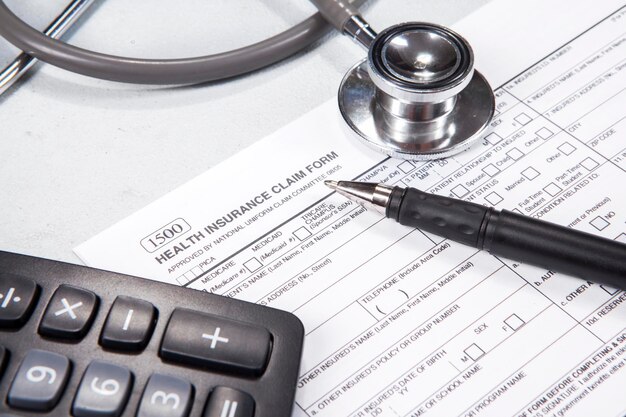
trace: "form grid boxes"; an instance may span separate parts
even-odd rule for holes
[[[484,350],[480,348],[477,344],[474,343],[464,350],[464,354],[471,358],[474,361],[478,360],[481,357],[485,354]]]
[[[468,194],[469,192],[469,190],[464,186],[460,184],[456,186],[450,191],[458,198],[461,198]]]
[[[599,163],[592,158],[591,157],[587,157],[589,158],[584,159],[581,163],[582,166],[589,171],[591,171],[598,167],[599,165]]]
[[[569,142],[564,142],[564,143],[560,145],[557,149],[561,152],[566,155],[569,155],[573,153],[577,148],[574,146]]]
[[[496,133],[494,132],[495,133],[491,133],[485,137],[485,138],[489,144],[494,145],[501,141],[503,138]]]
[[[531,181],[540,176],[540,174],[537,170],[532,167],[527,167],[529,168],[524,169],[521,173],[524,177],[530,181]]]
[[[496,165],[490,164],[488,165],[481,170],[490,177],[492,177],[496,175],[500,172],[500,169],[495,166]]]
[[[546,127],[543,127],[536,132],[536,135],[545,140],[553,136],[554,135],[553,131]]]
[[[505,154],[515,161],[519,160],[520,159],[525,155],[524,152],[523,152],[516,147],[514,148],[513,148]]]
[[[600,287],[611,296],[616,294],[620,291],[618,289],[601,284]]]
[[[485,200],[489,202],[490,204],[494,206],[498,204],[503,201],[503,197],[498,194],[499,193],[493,192],[492,192],[485,197]]]
[[[523,112],[514,117],[514,120],[518,123],[522,125],[522,126],[527,124],[532,121],[532,118],[525,113]]]
[[[293,235],[301,241],[302,241],[309,237],[312,233],[304,226],[303,226],[293,232]]]
[[[199,267],[194,267],[193,269],[182,275],[175,279],[180,285],[182,285],[186,284],[202,274],[202,269]]]
[[[408,174],[409,173],[415,169],[415,165],[411,162],[409,161],[405,161],[398,165],[398,169],[400,169],[404,174]]]
[[[512,315],[505,319],[504,322],[506,325],[514,331],[518,330],[521,327],[525,324],[525,321],[515,314],[512,314]]]
[[[552,197],[556,196],[556,195],[562,191],[562,188],[553,182],[544,187],[543,190]]]
[[[263,264],[256,258],[251,258],[251,259],[247,261],[243,264],[246,269],[251,273],[254,272],[263,266]]]
[[[599,216],[596,217],[590,221],[590,224],[599,231],[601,231],[607,228],[610,224],[608,221],[603,218]]]

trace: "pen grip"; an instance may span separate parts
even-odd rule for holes
[[[626,289],[626,245],[615,241],[504,210],[492,213],[487,224],[484,248],[493,254],[560,272],[620,289]]]
[[[395,187],[391,194],[386,215],[404,225],[420,229],[473,247],[482,248],[482,240],[484,236],[484,219],[494,210],[478,204],[428,193],[412,188],[405,188]]]

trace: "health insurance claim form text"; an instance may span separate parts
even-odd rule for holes
[[[407,186],[503,208],[626,242],[626,7],[621,1],[577,2],[565,1],[494,2],[456,27],[473,42],[480,68],[496,87],[497,112],[490,132],[470,151],[445,160],[427,163],[402,162],[373,153],[344,136],[334,100],[192,181],[77,248],[77,252],[87,264],[243,299],[294,312],[303,321],[307,334],[294,411],[294,416],[327,417],[352,416],[620,416],[626,407],[626,294],[617,290],[504,259],[397,224],[348,201],[324,188],[324,179],[355,179]]]

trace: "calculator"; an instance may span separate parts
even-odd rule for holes
[[[291,417],[304,335],[302,323],[293,314],[264,306],[149,280],[70,264],[0,251],[0,417],[19,416],[131,417]]]

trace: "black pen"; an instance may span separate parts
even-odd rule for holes
[[[414,227],[512,260],[530,264],[620,289],[626,291],[626,244],[511,212],[452,198],[426,193],[413,188],[390,187],[382,184],[345,181],[325,181],[326,185],[355,202],[374,208],[403,225]]]

